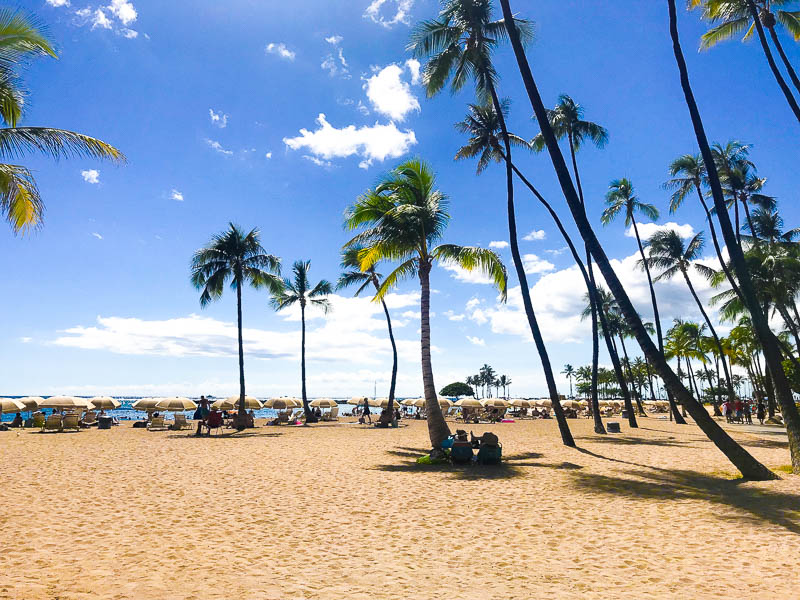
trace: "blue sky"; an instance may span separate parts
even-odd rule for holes
[[[485,245],[507,241],[503,169],[495,166],[476,178],[473,164],[451,159],[464,140],[452,125],[462,118],[472,91],[426,99],[405,49],[412,23],[435,16],[439,5],[432,0],[258,1],[29,0],[21,4],[47,24],[61,59],[39,59],[25,73],[30,99],[25,123],[74,129],[114,143],[130,160],[120,167],[100,162],[27,157],[47,204],[45,228],[26,236],[0,235],[0,249],[7,267],[0,307],[5,317],[0,354],[2,393],[229,394],[237,392],[234,295],[229,295],[203,311],[187,277],[190,255],[230,221],[261,229],[263,245],[290,265],[295,259],[311,259],[314,278],[337,279],[339,246],[348,238],[341,226],[343,209],[404,157],[420,156],[431,163],[452,203],[448,242]],[[686,235],[704,228],[701,216],[692,202],[674,216],[666,214],[667,195],[661,188],[670,159],[697,149],[680,90],[668,37],[666,2],[593,2],[542,0],[534,5],[516,0],[513,7],[536,22],[537,36],[528,54],[547,104],[565,91],[586,107],[586,116],[608,127],[611,141],[605,150],[584,149],[579,158],[590,214],[597,225],[609,180],[631,177],[641,198],[662,208],[662,222],[675,221]],[[681,14],[681,32],[698,100],[712,140],[738,139],[753,144],[752,156],[779,202],[788,226],[796,226],[795,187],[790,180],[797,157],[797,128],[756,44],[730,42],[703,54],[695,52],[703,27],[695,14]],[[513,379],[512,394],[537,395],[545,391],[540,365],[519,305],[518,281],[512,280],[509,304],[500,306],[490,286],[456,271],[437,269],[433,276],[433,334],[436,386],[473,374],[485,361]],[[370,300],[344,296],[333,297],[334,313],[309,321],[309,394],[344,396],[371,393],[375,380],[384,396],[391,359],[382,316]],[[531,239],[520,242],[554,366],[589,361],[588,326],[577,319],[585,290],[553,225],[518,186],[518,226]],[[244,299],[248,392],[261,395],[299,394],[299,326],[296,313],[274,314],[264,293],[247,292]],[[420,395],[417,287],[410,281],[390,299],[401,350],[398,393]],[[634,269],[635,242],[620,223],[601,230],[601,238],[642,314],[651,313],[641,275]],[[501,49],[497,57],[502,95],[512,98],[510,125],[526,139],[538,133],[509,50]],[[550,163],[544,156],[518,156],[518,164],[566,216]],[[659,285],[665,323],[677,316],[700,318],[681,283]],[[799,59],[797,45],[786,42],[792,61]],[[508,249],[497,248],[509,267]],[[698,279],[704,299],[710,293]]]

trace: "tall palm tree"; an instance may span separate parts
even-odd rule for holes
[[[581,178],[577,161],[577,153],[584,143],[590,142],[600,149],[608,143],[608,131],[598,124],[584,119],[584,108],[566,94],[561,94],[557,105],[552,109],[545,109],[549,125],[557,140],[567,140],[578,197],[585,215],[585,203]],[[605,433],[599,413],[599,406],[596,394],[599,353],[599,332],[603,330],[602,323],[603,316],[597,307],[599,302],[593,267],[591,253],[586,245],[585,251],[588,280],[587,290],[591,305],[592,347],[592,412],[595,417],[595,432]],[[531,146],[535,151],[540,152],[546,148],[545,138],[541,132],[532,139]],[[611,339],[604,334],[606,344],[610,354]]]
[[[524,47],[514,23],[509,0],[500,0],[514,54],[526,91],[540,127],[559,183],[576,225],[620,307],[644,354],[647,359],[679,402],[686,403],[687,409],[702,430],[740,471],[746,477],[757,479],[770,479],[776,476],[759,462],[724,431],[708,414],[704,407],[692,398],[653,343],[587,219],[554,133],[548,121],[547,114],[525,53]],[[676,16],[674,0],[668,0],[669,4],[673,37],[677,36]],[[707,144],[703,151],[704,161],[712,161]],[[683,55],[676,44],[676,57]],[[720,195],[720,210],[724,210],[724,203]],[[681,70],[685,75],[685,61]],[[715,184],[719,187],[718,179]]]
[[[308,274],[310,267],[310,261],[295,261],[292,268],[293,279],[284,278],[281,287],[273,292],[271,303],[275,310],[279,311],[299,303],[301,314],[301,364],[302,400],[307,424],[317,421],[308,402],[306,384],[306,337],[305,312],[308,305],[322,309],[327,314],[331,309],[330,301],[325,297],[333,293],[333,286],[327,280],[321,280],[313,285],[309,280]]]
[[[491,388],[495,382],[495,371],[489,364],[484,364],[479,370],[486,397],[491,397]]]
[[[340,276],[335,289],[340,290],[354,285],[358,285],[354,295],[358,296],[371,284],[376,293],[380,290],[380,286],[383,276],[377,272],[374,264],[366,270],[361,270],[361,263],[358,257],[363,248],[357,245],[342,250],[341,268],[346,269]],[[398,359],[396,343],[393,334],[391,318],[385,301],[382,297],[380,301],[384,312],[387,324],[388,332],[392,348],[393,358],[392,372],[390,384],[388,410],[392,413],[394,401],[398,364]]]
[[[572,381],[576,374],[574,367],[570,364],[565,364],[561,374],[565,375],[568,379],[570,387],[570,397],[573,397],[573,392]]]
[[[511,378],[506,375],[501,375],[498,379],[498,383],[503,389],[503,397],[508,398],[507,390],[509,389],[512,382]]]
[[[502,135],[500,118],[493,105],[482,106],[470,104],[467,117],[455,125],[458,130],[469,135],[468,143],[456,153],[455,160],[480,156],[477,167],[477,174],[481,173],[492,160],[498,162],[506,160],[506,156],[498,136]],[[511,160],[506,161],[513,171],[549,213],[566,243],[583,277],[588,290],[592,290],[592,283],[580,257],[570,237],[557,214],[550,204]],[[600,414],[595,376],[592,387],[592,413],[594,417],[595,432],[601,434],[606,433]],[[509,143],[516,146],[529,147],[529,144],[513,133],[507,132]],[[554,409],[560,427],[563,420],[563,430],[569,429],[559,403]],[[596,313],[593,313],[593,341],[597,341]],[[507,117],[508,103],[506,99],[501,104],[502,113]],[[593,363],[596,371],[597,361],[596,342],[593,348]]]
[[[431,168],[419,159],[412,159],[402,163],[391,172],[374,188],[365,192],[347,212],[345,218],[346,227],[351,230],[362,229],[345,246],[363,245],[359,255],[362,270],[368,269],[381,260],[398,261],[402,263],[384,279],[376,295],[378,301],[402,279],[417,276],[420,282],[421,342],[421,363],[430,441],[433,448],[439,448],[450,433],[438,402],[434,382],[430,348],[430,272],[435,262],[442,261],[457,265],[470,271],[479,270],[489,275],[505,300],[507,276],[499,257],[492,250],[448,244],[435,245],[443,236],[450,219],[447,209],[447,197],[436,186],[435,176]]]
[[[800,109],[792,91],[786,83],[776,64],[763,30],[764,26],[769,30],[772,41],[779,53],[796,91],[800,93],[800,80],[785,53],[775,28],[780,23],[792,34],[795,40],[800,39],[800,11],[790,11],[778,10],[777,19],[771,7],[792,4],[795,0],[689,0],[689,8],[703,6],[702,17],[712,23],[718,23],[701,37],[701,50],[707,49],[746,30],[743,41],[751,39],[754,30],[757,31],[762,48],[771,70],[796,117],[800,120]]]
[[[244,428],[245,396],[244,357],[242,330],[242,288],[247,285],[257,289],[266,288],[273,293],[281,288],[279,258],[266,252],[260,242],[260,231],[255,228],[246,233],[237,225],[230,223],[228,229],[214,236],[210,243],[195,252],[191,262],[191,281],[197,289],[201,289],[200,306],[204,307],[221,297],[227,283],[236,291],[240,390],[237,428]]]
[[[449,80],[452,93],[459,91],[471,77],[474,82],[477,95],[481,101],[492,103],[498,118],[505,152],[507,209],[510,248],[515,269],[519,280],[524,309],[541,361],[563,443],[568,446],[575,445],[560,404],[550,359],[533,309],[524,266],[518,245],[514,200],[511,140],[508,133],[497,89],[497,74],[492,61],[492,52],[501,41],[507,40],[507,24],[513,22],[518,38],[526,41],[533,36],[528,23],[508,15],[504,20],[492,20],[492,0],[442,0],[439,20],[423,21],[413,31],[408,48],[418,57],[430,57],[423,70],[423,80],[429,98],[441,91]]]
[[[21,70],[29,58],[44,56],[58,58],[51,42],[46,36],[42,27],[36,20],[20,10],[0,9],[0,118],[5,126],[0,128],[0,160],[16,159],[29,152],[39,152],[57,159],[64,157],[89,157],[124,162],[126,158],[118,149],[98,139],[71,131],[46,127],[20,127],[26,107],[30,104],[27,94],[21,86]],[[23,233],[42,224],[44,204],[32,172],[26,167],[16,164],[0,163],[0,214],[9,224],[15,233]]]

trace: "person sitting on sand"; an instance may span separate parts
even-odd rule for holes
[[[551,417],[547,408],[543,408],[541,412],[541,418],[543,419],[547,419],[551,418]]]
[[[390,427],[392,420],[392,414],[387,408],[383,408],[381,412],[380,416],[377,423],[376,422],[376,427],[382,428],[386,428]]]
[[[254,428],[255,426],[254,422],[255,416],[254,412],[252,409],[247,413],[246,417],[245,422],[247,428]]]
[[[21,428],[23,425],[23,420],[20,412],[16,412],[14,419],[12,421],[9,425],[11,428]]]

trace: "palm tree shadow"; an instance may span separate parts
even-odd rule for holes
[[[658,469],[652,472],[633,470],[623,471],[629,477],[618,477],[582,472],[573,474],[574,484],[581,492],[619,496],[645,500],[653,499],[664,500],[703,500],[735,509],[739,514],[720,518],[736,519],[754,523],[768,522],[780,526],[793,533],[800,534],[800,494],[791,494],[744,486],[745,479],[722,479],[715,476],[687,470],[670,470]]]
[[[579,436],[574,439],[578,440],[609,444],[628,445],[648,445],[668,447],[681,447],[691,443],[691,440],[681,441],[674,439],[659,439],[632,437],[614,434],[613,437],[600,435],[598,436]]]
[[[169,434],[166,437],[170,439],[234,439],[259,438],[263,438],[280,437],[284,434],[283,431],[260,431],[246,430],[241,432],[235,431],[226,431],[220,434],[196,436],[194,433],[176,432]]]

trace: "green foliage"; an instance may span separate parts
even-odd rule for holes
[[[790,358],[782,362],[784,371],[789,381],[792,391],[796,393],[800,393],[800,372],[796,369],[794,364]]]
[[[461,382],[454,382],[447,385],[440,390],[440,395],[447,397],[473,396],[474,393],[471,387],[465,383]]]

